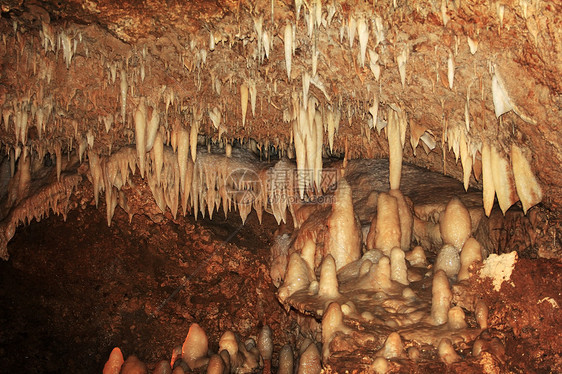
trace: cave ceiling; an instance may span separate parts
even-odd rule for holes
[[[562,200],[560,134],[562,102],[562,4],[537,0],[499,1],[211,1],[2,1],[0,102],[3,118],[0,135],[6,153],[20,153],[26,146],[40,154],[72,151],[87,143],[89,153],[108,155],[135,142],[135,117],[139,107],[146,104],[148,120],[157,116],[165,142],[172,143],[175,129],[184,128],[208,141],[241,144],[254,140],[260,150],[274,148],[277,153],[292,155],[299,109],[316,108],[327,132],[322,138],[324,156],[355,158],[389,157],[389,147],[384,128],[396,111],[407,125],[403,131],[404,160],[463,180],[464,159],[473,158],[465,178],[471,186],[483,187],[480,174],[483,143],[492,146],[504,160],[511,160],[513,143],[518,146],[539,181],[546,205],[557,208]]]

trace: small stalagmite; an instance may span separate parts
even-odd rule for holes
[[[405,253],[400,248],[396,247],[392,249],[390,256],[391,272],[391,280],[395,281],[404,285],[409,285],[407,268],[405,258]]]
[[[455,352],[454,348],[450,339],[445,338],[440,341],[438,349],[439,356],[441,360],[447,364],[452,364],[461,360],[460,356]]]
[[[294,358],[293,351],[290,345],[286,344],[281,350],[279,354],[279,365],[277,373],[280,374],[293,374],[294,370]]]
[[[452,293],[450,289],[449,282],[446,274],[443,270],[439,270],[435,273],[432,285],[432,295],[431,316],[435,325],[441,325],[447,323],[448,313],[452,298]]]
[[[108,360],[104,366],[103,370],[103,374],[119,374],[122,366],[124,362],[124,359],[120,348],[116,347],[111,352]]]
[[[190,327],[187,335],[182,347],[182,359],[189,365],[190,369],[194,370],[207,364],[208,360],[207,354],[208,350],[208,339],[204,330],[196,323],[193,323]]]
[[[449,202],[445,210],[441,215],[439,221],[440,231],[442,239],[445,244],[449,244],[460,250],[466,241],[470,236],[472,232],[472,227],[470,214],[462,202],[458,198],[454,197]]]
[[[330,255],[334,258],[337,270],[361,257],[362,233],[361,228],[357,221],[353,208],[352,193],[350,186],[345,179],[341,178],[338,182],[338,186],[334,197],[334,201],[332,205],[332,211],[327,221],[328,229],[326,233],[327,237],[325,240],[326,246],[325,253]]]
[[[328,307],[324,313],[322,320],[322,339],[323,351],[322,355],[325,361],[329,357],[330,353],[330,344],[337,333],[339,332],[347,334],[352,330],[343,323],[343,314],[342,310],[340,306],[337,302],[332,302]]]
[[[449,309],[448,314],[448,319],[447,324],[450,329],[455,330],[465,329],[467,326],[467,324],[465,320],[465,316],[464,312],[461,307],[457,306],[456,306]]]
[[[401,232],[399,214],[398,203],[396,198],[386,193],[380,193],[378,197],[375,239],[375,248],[381,250],[385,255],[389,255],[392,248],[401,246]]]
[[[441,270],[445,272],[449,278],[453,278],[457,276],[459,272],[461,266],[459,252],[455,247],[449,244],[445,244],[441,249],[438,254],[437,258],[435,262],[435,271]]]
[[[301,256],[308,265],[311,271],[311,279],[314,278],[314,269],[316,268],[315,264],[316,254],[316,244],[312,238],[306,238],[305,242],[301,251]]]
[[[313,342],[308,345],[305,351],[301,354],[297,371],[297,374],[320,374],[322,371],[322,365],[320,353],[316,346]]]
[[[231,367],[238,355],[238,345],[239,347],[238,341],[235,335],[232,331],[226,331],[221,337],[219,341],[219,351],[221,352],[221,356],[223,356],[222,352],[225,351],[227,352],[229,357],[230,357],[229,362],[231,363]]]
[[[308,288],[308,287],[313,279],[310,278],[311,271],[308,265],[297,252],[291,254],[288,264],[284,282],[282,286],[280,287],[278,292],[280,300],[283,301],[289,297],[294,293],[300,290]]]
[[[462,249],[460,256],[460,261],[461,267],[457,277],[459,281],[468,279],[470,275],[469,268],[473,263],[482,261],[481,245],[477,240],[473,238],[469,238],[465,243]]]
[[[401,247],[403,251],[409,250],[411,241],[413,226],[414,219],[413,218],[412,210],[409,203],[408,203],[403,195],[400,190],[390,190],[389,193],[391,196],[395,197],[397,201],[399,217],[401,233]]]
[[[371,365],[370,369],[373,370],[374,373],[379,374],[384,374],[388,372],[389,368],[389,364],[387,359],[383,357],[377,357],[373,362]]]
[[[336,273],[336,265],[334,260],[331,255],[327,255],[324,259],[321,265],[319,286],[318,295],[322,297],[331,298],[337,298],[341,296],[339,292],[338,281]]]
[[[145,364],[139,360],[136,356],[132,355],[127,358],[127,359],[122,365],[120,374],[148,374],[148,370]]]
[[[172,369],[169,362],[165,360],[163,360],[158,363],[155,368],[153,374],[172,374]]]
[[[257,347],[261,356],[264,361],[264,368],[267,368],[270,373],[271,369],[271,362],[273,351],[273,342],[272,331],[269,326],[265,325],[260,331],[257,341]]]
[[[483,300],[479,300],[476,302],[475,309],[475,314],[476,320],[481,329],[487,329],[488,325],[488,320],[489,310],[487,305]]]
[[[392,285],[391,278],[391,269],[390,260],[387,256],[383,256],[376,265],[372,266],[370,270],[369,276],[371,280],[371,285],[374,290],[386,290],[390,289]]]
[[[384,345],[383,349],[378,353],[387,359],[390,359],[400,357],[404,355],[403,350],[404,352],[404,346],[402,340],[400,336],[397,332],[392,332],[387,338]]]
[[[210,357],[206,373],[209,374],[222,374],[225,372],[226,366],[223,360],[220,355],[215,354]]]
[[[417,246],[412,249],[412,251],[406,253],[406,258],[407,259],[411,266],[419,267],[423,267],[427,266],[427,261],[423,247],[419,246]]]

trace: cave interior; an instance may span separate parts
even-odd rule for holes
[[[241,373],[448,372],[525,373],[562,372],[562,262],[561,238],[562,174],[562,3],[537,0],[462,1],[458,0],[237,0],[66,1],[2,0],[0,23],[0,324],[0,365],[8,372],[49,373]]]

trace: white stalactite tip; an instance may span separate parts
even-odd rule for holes
[[[513,105],[506,90],[502,80],[496,71],[492,77],[492,95],[494,107],[495,114],[497,118],[513,109]]]
[[[543,194],[542,195],[542,190],[535,176],[527,159],[524,155],[521,149],[514,142],[511,147],[511,159],[514,177],[518,195],[522,205],[524,213],[526,214],[529,208],[541,202]]]
[[[448,79],[449,87],[452,91],[453,88],[455,71],[455,67],[454,60],[452,54],[449,54],[447,65],[448,67]]]
[[[291,78],[292,53],[293,51],[293,30],[291,24],[287,23],[284,30],[284,42],[285,62],[286,66],[287,76],[290,81]]]

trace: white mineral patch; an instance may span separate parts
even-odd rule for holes
[[[483,278],[485,277],[492,278],[492,282],[496,291],[500,290],[502,284],[510,279],[514,266],[518,259],[517,253],[514,251],[510,253],[500,255],[492,254],[484,261],[484,265],[480,272],[480,277]]]

